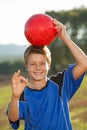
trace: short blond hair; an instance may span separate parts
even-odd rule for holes
[[[37,46],[29,45],[26,49],[24,53],[24,58],[25,66],[28,62],[28,59],[31,54],[35,54],[35,53],[44,55],[45,57],[46,55],[47,61],[50,65],[51,63],[51,53],[48,47],[46,46]]]

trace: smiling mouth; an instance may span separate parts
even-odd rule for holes
[[[41,75],[43,73],[41,72],[36,72],[33,74],[37,75]]]

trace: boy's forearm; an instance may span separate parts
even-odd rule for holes
[[[83,64],[81,65],[87,66],[87,57],[85,53],[71,40],[67,35],[64,40],[64,42],[70,50],[78,64]]]
[[[71,52],[74,57],[76,61],[76,65],[73,70],[73,75],[75,80],[76,79],[77,80],[81,75],[87,71],[87,56],[74,42],[68,37],[64,37],[64,40],[63,38],[64,41],[62,42],[64,42]]]
[[[14,97],[13,96],[8,110],[8,115],[9,119],[13,122],[17,121],[19,118],[19,99],[18,99]]]

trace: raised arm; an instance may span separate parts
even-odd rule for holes
[[[15,72],[12,78],[12,85],[11,83],[12,91],[12,96],[10,105],[8,111],[8,115],[9,119],[13,122],[17,121],[19,118],[19,100],[20,96],[23,91],[25,87],[28,82],[28,80],[21,76],[20,75],[20,70],[16,71],[18,72]]]
[[[76,80],[85,72],[87,71],[87,55],[73,42],[68,35],[66,31],[66,26],[64,25],[60,22],[56,20],[54,20],[55,26],[56,24],[56,29],[60,29],[60,33],[59,31],[58,35],[65,44],[69,49],[74,57],[77,63],[73,70],[73,75]]]

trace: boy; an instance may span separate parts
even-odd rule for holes
[[[60,29],[60,32],[57,34],[69,49],[74,57],[77,63],[76,65],[70,65],[66,70],[61,73],[56,74],[58,75],[52,76],[49,80],[47,77],[48,72],[50,68],[51,60],[51,55],[50,51],[46,46],[42,47],[38,47],[30,45],[25,51],[24,55],[25,63],[26,70],[28,71],[30,79],[29,80],[29,84],[27,87],[28,81],[28,80],[21,76],[20,75],[20,70],[14,73],[14,74],[12,78],[12,86],[11,84],[12,90],[12,96],[10,104],[8,110],[7,114],[11,125],[14,129],[18,129],[19,125],[20,119],[23,119],[25,122],[25,130],[72,130],[71,121],[70,122],[69,111],[69,102],[72,97],[75,93],[79,87],[81,83],[84,76],[84,74],[87,70],[87,57],[84,53],[69,37],[66,32],[66,28],[61,22],[54,20],[55,25],[56,29]]]

